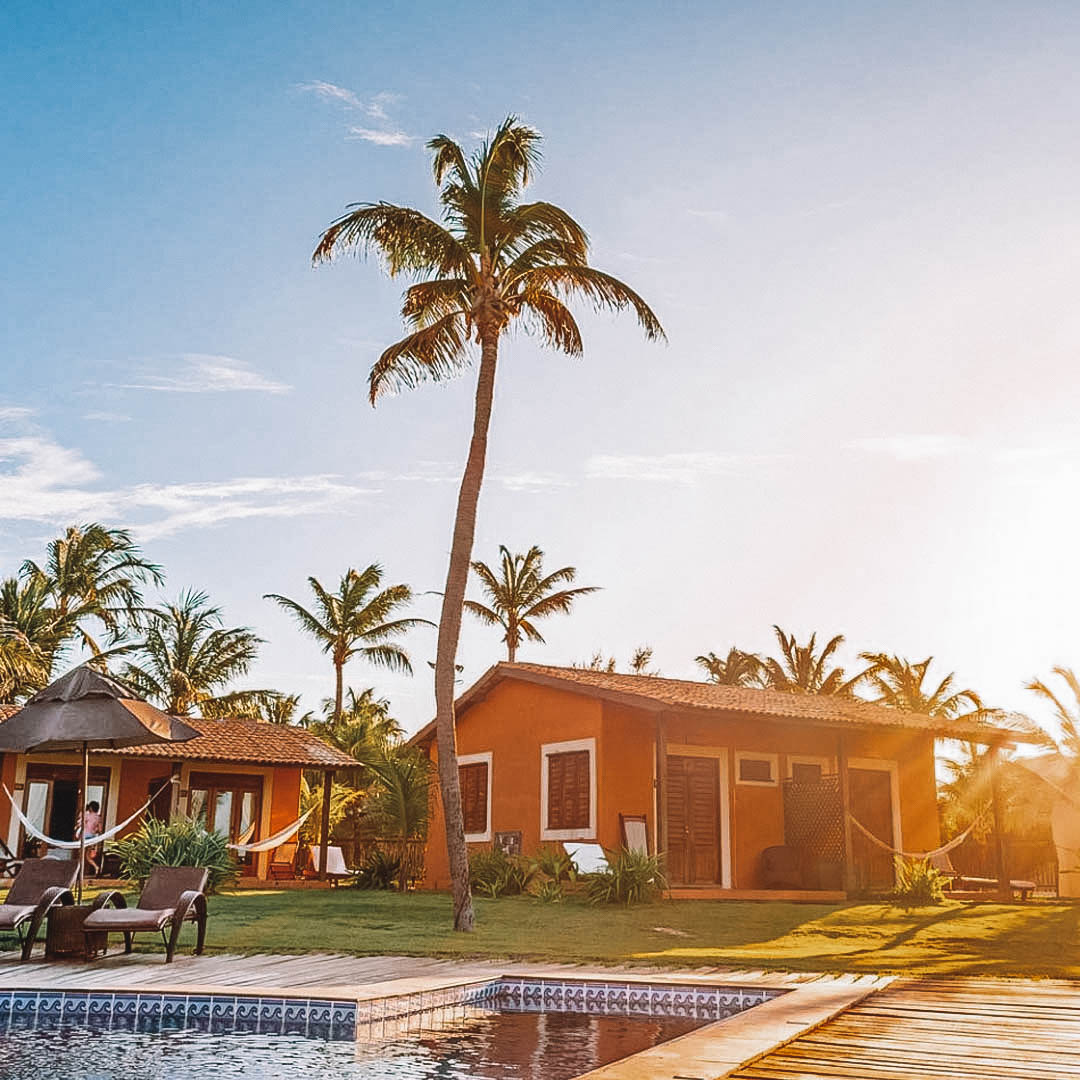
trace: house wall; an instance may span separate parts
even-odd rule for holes
[[[472,706],[458,722],[457,749],[459,755],[492,752],[491,787],[491,825],[493,832],[521,830],[523,852],[532,853],[540,846],[541,746],[548,743],[596,737],[598,763],[604,758],[600,702],[576,694],[539,687],[508,679],[496,685],[485,699]],[[449,887],[449,871],[441,799],[434,783],[425,870],[425,887],[435,889]],[[601,819],[600,808],[606,805],[605,780],[597,776],[598,825]],[[433,742],[429,752],[433,761],[437,762],[437,748]],[[488,845],[471,845],[474,849]]]
[[[655,778],[657,714],[527,682],[506,679],[458,717],[458,754],[491,753],[491,832],[521,830],[523,851],[529,855],[541,845],[541,746],[546,743],[596,738],[597,819],[594,840],[609,849],[621,845],[619,814],[646,814],[651,850],[655,850],[658,831]],[[895,771],[899,789],[899,837],[907,850],[929,850],[940,843],[932,737],[910,732],[843,732],[839,729],[746,719],[743,715],[672,711],[664,714],[668,753],[703,751],[718,758],[724,773],[720,796],[727,798],[727,856],[723,884],[736,889],[763,888],[759,865],[762,849],[785,842],[782,785],[754,786],[736,782],[736,751],[777,755],[776,780],[787,778],[790,757],[826,757],[828,771],[835,771],[841,732],[849,758],[871,760]],[[448,888],[449,880],[441,805],[435,785],[426,864],[426,888]]]
[[[263,790],[260,836],[267,837],[285,828],[298,818],[302,769],[298,766],[256,766],[223,762],[199,762],[185,761],[182,766],[179,789],[188,792],[190,773],[255,774],[263,777]],[[165,759],[94,754],[91,760],[92,768],[108,767],[112,770],[109,803],[106,813],[106,827],[111,828],[134,813],[147,799],[151,782],[168,778],[172,770],[172,761]],[[0,779],[18,799],[22,798],[22,785],[28,758],[24,755],[6,754],[0,766]],[[0,797],[0,834],[14,851],[17,844],[20,828],[6,797]],[[43,755],[32,759],[60,764],[78,764],[80,760],[76,755]],[[271,853],[261,853],[256,858],[256,874],[266,878]],[[175,803],[180,814],[188,812],[187,799],[179,799],[179,791]],[[125,832],[130,832],[139,826],[137,821]]]

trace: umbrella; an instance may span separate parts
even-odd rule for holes
[[[129,687],[86,666],[79,666],[33,696],[18,712],[0,725],[0,751],[27,753],[37,751],[82,751],[83,768],[78,805],[85,818],[84,799],[89,784],[89,749],[114,749],[154,743],[187,741],[198,736],[199,732],[134,695]],[[85,829],[80,829],[78,881],[78,898],[81,903],[85,853]]]

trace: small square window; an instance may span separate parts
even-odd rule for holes
[[[819,763],[801,762],[793,762],[791,766],[791,779],[797,783],[816,783],[821,780],[823,773],[822,767]]]
[[[776,786],[778,782],[778,755],[774,754],[750,752],[736,752],[736,782],[740,784],[764,786]]]

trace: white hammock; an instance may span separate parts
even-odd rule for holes
[[[36,828],[19,807],[14,797],[7,787],[3,784],[3,790],[10,802],[14,812],[27,833],[51,847],[66,850],[77,850],[81,847],[92,848],[116,836],[144,813],[161,793],[177,780],[170,779],[163,784],[138,810],[127,819],[104,833],[82,840],[65,841],[51,838]]]
[[[251,844],[243,843],[232,843],[228,845],[229,848],[242,854],[257,853],[272,850],[289,841],[299,830],[313,811],[312,807],[298,819],[284,829],[265,840]]]
[[[853,815],[848,812],[848,819],[866,838],[880,848],[896,856],[911,860],[920,861],[949,853],[965,841],[973,830],[987,814],[990,808],[986,807],[964,831],[945,844],[931,851],[919,852],[906,852],[891,846],[880,839],[868,829]]]

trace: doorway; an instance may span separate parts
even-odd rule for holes
[[[896,846],[894,810],[893,773],[885,763],[880,767],[848,767],[851,814],[873,835],[891,846]],[[859,829],[852,829],[852,840],[855,886],[858,890],[888,890],[894,886],[894,863],[892,854],[871,841]]]
[[[672,755],[667,756],[667,795],[666,799],[668,840],[667,863],[669,878],[673,884],[690,885],[718,884],[721,880],[722,870],[720,795],[720,760],[715,757]]]
[[[36,829],[55,840],[70,841],[76,839],[76,828],[81,809],[77,802],[82,770],[77,766],[60,766],[32,764],[27,767],[23,799],[23,812]],[[91,768],[85,802],[98,802],[102,816],[102,829],[108,829],[105,819],[108,802],[109,769]],[[44,854],[45,844],[20,830],[20,855],[25,858]]]

